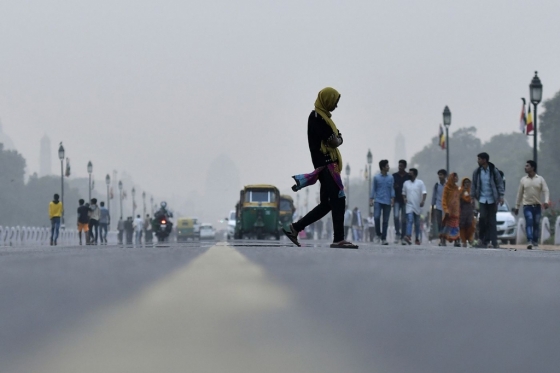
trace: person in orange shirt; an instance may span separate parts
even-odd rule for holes
[[[79,201],[79,206],[77,210],[77,224],[79,235],[79,242],[82,246],[82,233],[83,231],[86,239],[86,245],[89,245],[90,240],[89,239],[89,207],[84,205],[85,200],[81,199]]]

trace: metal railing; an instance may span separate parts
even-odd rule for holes
[[[6,227],[0,226],[0,246],[46,246],[50,245],[51,232],[51,228],[43,227],[22,227],[18,226],[14,227]],[[57,240],[57,246],[71,246],[79,244],[79,238],[78,231],[74,229],[69,229],[61,228],[59,231],[59,236]],[[108,244],[117,244],[117,231],[110,231],[107,235]],[[85,236],[83,240],[85,244]]]

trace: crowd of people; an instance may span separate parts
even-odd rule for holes
[[[144,241],[147,245],[153,242],[152,220],[149,213],[147,214],[144,220],[139,213],[134,219],[131,215],[125,220],[119,219],[117,226],[118,236],[117,234],[118,243],[130,245],[134,244],[137,245],[142,245],[142,239],[144,236]]]
[[[77,210],[77,227],[79,239],[79,244],[82,245],[85,239],[86,245],[97,245],[98,241],[102,245],[107,245],[107,235],[110,224],[110,214],[103,201],[98,206],[96,198],[92,198],[88,204],[82,198],[78,202],[79,206]],[[49,205],[49,217],[51,221],[51,233],[50,246],[57,245],[63,212],[64,208],[62,203],[58,194],[54,194],[53,200]],[[84,240],[82,238],[82,232],[84,235]]]
[[[107,235],[111,221],[109,210],[105,206],[104,202],[97,203],[97,198],[92,198],[89,203],[81,199],[78,202],[79,206],[77,210],[77,228],[79,241],[79,245],[98,245],[107,245]],[[118,244],[137,245],[141,245],[143,237],[146,244],[152,243],[154,234],[152,225],[153,220],[148,213],[144,220],[139,213],[134,220],[131,215],[124,221],[121,216],[117,224],[118,237]],[[49,216],[51,223],[51,233],[50,246],[57,245],[64,208],[62,203],[58,194],[54,194],[53,200],[49,205]],[[173,214],[166,210],[166,203],[162,202],[161,208],[155,214],[156,219],[159,216],[171,217]]]
[[[350,233],[354,241],[364,240],[367,233],[371,241],[375,239],[383,245],[388,245],[387,236],[390,214],[392,209],[395,229],[395,244],[411,245],[414,231],[414,244],[421,245],[423,231],[422,214],[427,195],[426,186],[418,177],[419,173],[415,167],[406,171],[407,161],[399,161],[398,172],[389,175],[390,166],[386,159],[379,162],[380,172],[374,176],[369,205],[374,207],[373,216],[363,219],[357,206],[352,212],[346,204],[345,190],[340,173],[343,168],[342,157],[339,148],[344,142],[342,135],[332,118],[332,113],[338,106],[341,96],[333,87],[326,87],[319,92],[312,111],[308,117],[307,138],[314,171],[292,176],[296,183],[292,188],[296,192],[320,181],[320,200],[318,205],[283,232],[296,246],[301,246],[298,240],[299,233],[314,225],[331,211],[332,215],[333,242],[330,247],[355,249],[359,247],[348,240]],[[474,245],[477,236],[476,247],[499,247],[496,217],[499,205],[504,205],[505,184],[503,174],[490,160],[489,153],[478,153],[478,167],[473,171],[472,178],[464,177],[459,185],[459,174],[440,169],[433,192],[432,207],[429,213],[430,238],[439,237],[439,245],[444,246],[450,243],[460,246]],[[548,208],[549,192],[544,178],[536,174],[537,166],[536,161],[528,160],[525,169],[527,176],[520,181],[515,210],[516,215],[523,206],[529,250],[538,245],[538,233],[542,207]]]

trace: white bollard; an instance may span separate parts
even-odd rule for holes
[[[540,243],[542,244],[548,239],[551,237],[550,223],[548,217],[544,217],[542,220],[541,224],[541,228]]]
[[[521,216],[518,220],[517,229],[517,236],[516,243],[519,245],[525,244],[527,243],[526,230],[526,223],[524,218]]]
[[[5,232],[4,228],[1,225],[0,228],[0,246],[4,246],[4,242]]]

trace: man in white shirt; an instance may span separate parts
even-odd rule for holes
[[[136,218],[134,220],[133,225],[135,233],[135,242],[137,245],[141,245],[141,240],[142,234],[144,227],[144,222],[140,215],[138,214]]]
[[[547,210],[550,200],[549,190],[545,179],[537,174],[537,163],[529,159],[526,164],[525,169],[527,175],[521,179],[518,191],[516,205],[514,212],[517,216],[521,204],[523,207],[523,211],[526,222],[526,232],[528,244],[527,249],[531,250],[534,247],[538,247],[540,222],[542,209],[541,205]],[[541,204],[541,196],[544,196],[544,202]]]
[[[411,245],[412,226],[414,222],[416,242],[415,243],[416,245],[420,245],[421,232],[420,221],[421,212],[425,202],[427,194],[425,186],[422,180],[417,179],[418,170],[414,168],[409,169],[410,180],[404,182],[402,192],[406,206],[407,224],[406,235],[403,240],[402,245]]]

